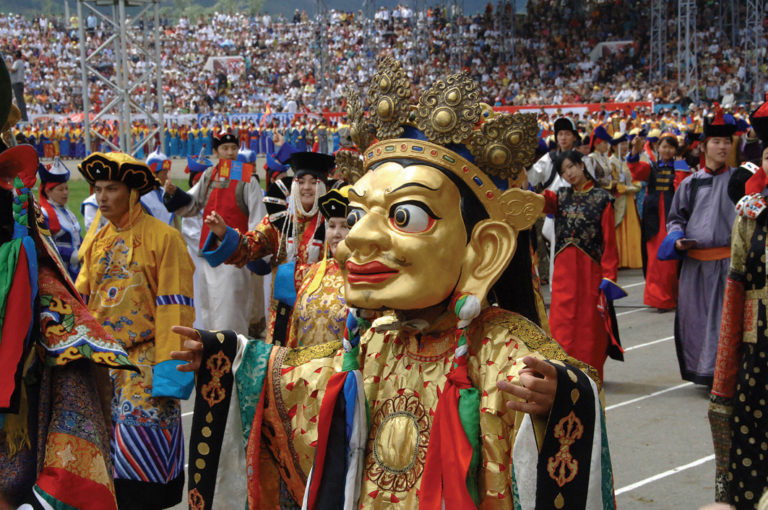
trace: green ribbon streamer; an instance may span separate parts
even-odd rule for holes
[[[478,487],[478,472],[481,460],[480,437],[480,394],[477,388],[472,387],[459,390],[460,398],[459,396],[458,411],[462,426],[473,451],[466,479],[467,489],[477,507],[480,503],[480,497]]]

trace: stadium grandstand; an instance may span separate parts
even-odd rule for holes
[[[214,12],[195,18],[161,16],[157,28],[153,19],[142,19],[130,25],[138,41],[154,33],[159,39],[165,114],[243,113],[262,112],[268,103],[272,111],[340,111],[344,88],[367,83],[377,54],[391,53],[403,61],[414,83],[427,85],[446,72],[463,68],[481,83],[485,102],[494,105],[520,105],[647,101],[666,104],[719,101],[727,107],[751,101],[762,92],[749,86],[751,69],[743,51],[748,32],[739,26],[747,17],[745,2],[695,1],[696,72],[699,86],[681,87],[678,72],[678,2],[661,2],[664,41],[652,40],[652,2],[622,0],[579,2],[533,0],[517,5],[490,2],[481,12],[461,13],[456,2],[415,10],[406,5],[377,9],[365,1],[369,13],[326,10],[318,23],[314,15],[298,11],[292,16]],[[83,111],[78,24],[83,23],[88,49],[99,47],[111,34],[109,26],[92,14],[85,19],[45,16],[31,17],[8,13],[0,15],[0,45],[8,56],[20,49],[28,63],[29,74],[25,91],[29,115],[76,114]],[[112,91],[97,80],[90,80],[88,93],[90,110],[96,112],[111,100]],[[650,79],[652,45],[665,57],[660,75]],[[108,48],[96,66],[107,77],[116,72]],[[149,112],[158,109],[150,91],[139,88],[134,92]],[[765,69],[765,33],[761,34],[759,70]],[[143,65],[138,56],[133,55],[137,69]]]

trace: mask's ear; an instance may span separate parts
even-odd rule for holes
[[[493,284],[498,280],[513,257],[516,247],[516,232],[508,223],[496,220],[483,220],[476,225],[471,236],[462,269],[462,278],[456,291],[471,293],[482,302],[486,297]]]

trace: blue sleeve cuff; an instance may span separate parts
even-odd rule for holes
[[[684,233],[681,231],[672,231],[674,232],[669,232],[658,249],[657,258],[660,260],[678,260],[683,258],[683,254],[675,249],[675,242],[680,239],[684,238]]]
[[[634,163],[639,162],[640,156],[640,154],[634,155],[634,157],[631,153],[627,155],[626,160],[629,163]]]
[[[276,160],[283,164],[287,164],[288,160],[293,153],[297,152],[297,149],[292,145],[286,141],[280,148],[277,152],[275,156]]]
[[[629,294],[617,284],[609,279],[603,278],[599,287],[599,288],[605,295],[608,300],[614,301],[625,297]]]
[[[176,367],[186,362],[177,360],[170,360],[159,363],[153,367],[153,376],[152,397],[165,397],[181,399],[188,399],[194,387],[194,373],[177,371]]]
[[[246,264],[246,267],[252,272],[258,275],[265,275],[271,273],[271,267],[269,263],[263,259],[257,259]]]
[[[181,208],[186,206],[192,202],[192,197],[187,193],[181,189],[177,189],[173,196],[166,193],[164,193],[163,198],[163,202],[166,208],[170,212],[174,212]]]
[[[217,236],[211,232],[206,239],[201,254],[212,267],[216,267],[226,261],[236,250],[239,244],[239,235],[237,231],[231,227],[227,227],[226,235],[217,248],[212,249]]]

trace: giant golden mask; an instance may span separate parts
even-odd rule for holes
[[[468,242],[460,205],[461,199],[458,187],[441,171],[431,166],[416,163],[403,167],[399,160],[386,161],[364,175],[349,191],[349,218],[352,227],[348,236],[337,248],[336,257],[340,263],[345,280],[345,298],[350,306],[369,309],[420,310],[446,302],[455,291],[471,292],[482,300],[511,259],[515,251],[516,231],[504,221],[485,219],[475,225]]]
[[[362,152],[361,179],[349,190],[349,235],[337,248],[336,256],[345,279],[345,299],[350,306],[368,309],[423,310],[447,303],[455,292],[471,293],[482,302],[511,260],[516,247],[517,231],[531,227],[543,208],[543,198],[517,188],[525,185],[525,167],[533,162],[539,125],[532,114],[498,114],[480,102],[476,84],[464,72],[441,79],[421,95],[416,106],[411,103],[411,88],[400,62],[384,56],[370,85],[368,119],[358,98],[348,96],[350,127],[353,139]],[[379,141],[373,144],[372,127]]]

